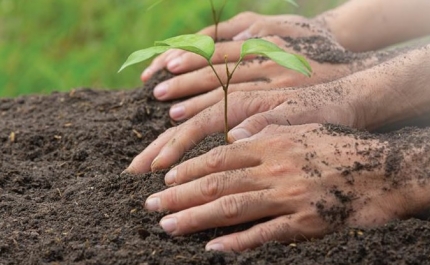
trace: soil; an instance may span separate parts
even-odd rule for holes
[[[46,96],[28,96],[11,99],[0,99],[0,264],[151,264],[379,264],[430,264],[430,222],[418,219],[391,222],[381,227],[372,229],[347,228],[319,239],[285,245],[273,242],[243,253],[205,252],[204,247],[206,242],[220,235],[246,229],[250,224],[209,230],[182,237],[172,237],[163,232],[158,223],[163,213],[147,213],[141,206],[149,195],[165,188],[163,180],[165,172],[136,175],[120,174],[135,156],[162,132],[173,125],[168,116],[169,103],[157,102],[152,95],[152,89],[159,81],[169,77],[164,72],[143,87],[129,91],[104,91],[88,89],[78,89],[68,93],[56,93]],[[216,135],[207,138],[183,159],[201,154],[220,144],[220,138]],[[333,189],[334,195],[347,202],[351,198]]]

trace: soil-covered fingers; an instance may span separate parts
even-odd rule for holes
[[[172,187],[152,195],[148,197],[145,203],[145,208],[150,211],[168,211],[175,212],[210,202],[224,196],[246,192],[261,190],[266,187],[261,181],[258,181],[258,175],[254,172],[256,168],[248,168],[244,169],[227,171],[209,175],[184,184]],[[246,165],[247,163],[243,162],[242,164]]]
[[[251,147],[249,145],[237,144],[232,144],[215,148],[200,156],[186,161],[171,169],[165,176],[165,183],[168,185],[175,185],[184,183],[216,172],[220,172],[256,166],[260,163],[260,158],[255,149],[262,148],[255,144]],[[225,173],[225,174],[234,176],[247,172],[236,172],[234,173]]]
[[[327,233],[326,224],[318,218],[313,218],[314,214],[310,213],[302,213],[287,215],[283,215],[259,224],[257,224],[247,230],[223,236],[210,241],[206,246],[206,250],[225,251],[234,251],[238,252],[255,248],[269,242],[275,241],[278,242],[287,243],[305,240],[309,240],[313,238],[317,238]]]
[[[156,72],[164,68],[175,71],[188,71],[185,69],[194,69],[203,62],[199,57],[191,56],[194,58],[185,58],[181,61],[181,56],[188,53],[181,50],[170,50],[154,59],[150,65],[144,70],[141,76],[142,81],[147,81]],[[259,18],[265,16],[250,12],[245,12],[237,15],[229,20],[218,24],[218,39],[223,40],[229,40],[250,25]],[[215,38],[215,26],[213,25],[200,30],[197,34],[203,34]],[[192,66],[187,66],[187,62],[193,64]]]
[[[217,104],[205,109],[189,120],[174,129],[169,130],[168,134],[160,136],[161,141],[156,141],[142,153],[137,161],[144,161],[145,165],[144,170],[151,160],[151,170],[157,170],[167,168],[179,160],[185,152],[194,146],[205,137],[216,132],[222,132],[224,128],[224,102],[218,102]],[[232,93],[229,97],[228,125],[230,128],[237,125],[246,118],[256,113],[265,111],[275,107],[283,102],[282,93],[275,91],[270,91],[248,92],[241,91]]]
[[[190,52],[182,52],[184,53],[170,54],[166,59],[166,63],[165,67],[171,72],[175,74],[179,74],[192,71],[206,66],[209,64],[205,59],[200,56]],[[210,61],[214,64],[223,64],[226,60],[230,62],[236,62],[240,57],[240,52],[243,41],[227,41],[225,42],[215,43],[215,51]]]
[[[226,68],[226,64],[217,64],[213,66],[214,70],[208,66],[199,69],[195,71],[176,76],[157,85],[154,89],[154,96],[159,100],[170,100],[199,94],[213,90],[221,86],[220,79],[222,84],[226,84],[227,79]],[[230,84],[244,83],[259,80],[267,80],[267,76],[264,75],[269,72],[270,68],[262,71],[261,62],[254,60],[240,65],[239,65],[235,73],[230,81]],[[236,63],[228,63],[227,65],[231,72]],[[216,71],[217,75],[213,72]]]
[[[290,214],[294,205],[282,201],[272,195],[270,190],[260,190],[224,196],[211,202],[184,210],[164,217],[159,223],[165,231],[173,235],[181,235],[199,231],[210,228],[228,226],[260,219],[269,216],[278,216],[282,214]]]
[[[327,123],[338,124],[348,126],[357,126],[359,118],[359,114],[354,104],[355,96],[349,90],[355,90],[355,86],[351,86],[349,82],[334,81],[329,83],[308,87],[301,89],[280,89],[276,90],[281,96],[283,102],[274,108],[260,112],[247,118],[238,125],[230,130],[228,134],[228,138],[229,142],[234,142],[238,140],[244,139],[256,134],[271,124],[282,125],[298,125],[310,123]]]
[[[153,160],[159,153],[162,148],[175,134],[177,127],[173,127],[175,128],[170,128],[162,134],[139,154],[135,157],[125,171],[134,174],[145,173],[151,171],[151,164]]]
[[[178,121],[190,118],[194,116],[203,110],[221,101],[224,97],[224,92],[221,87],[216,89],[200,95],[195,96],[191,98],[176,104],[171,107],[169,113],[171,118]],[[231,84],[228,90],[228,94],[238,91],[247,91],[262,90],[272,88],[272,83],[264,80],[256,82],[247,82],[235,84]]]
[[[152,76],[154,74],[158,71],[167,67],[168,62],[174,58],[179,58],[182,54],[186,53],[185,51],[176,49],[171,49],[173,50],[169,50],[153,59],[153,60],[149,66],[142,72],[141,76],[141,80],[144,82],[149,80]]]

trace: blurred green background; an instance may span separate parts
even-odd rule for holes
[[[109,0],[89,1],[67,0],[0,0],[0,97],[10,97],[33,93],[49,93],[53,91],[66,91],[79,87],[87,87],[109,89],[123,89],[141,86],[139,76],[145,65],[131,66],[117,75],[117,70],[131,52],[152,45],[154,41],[185,33],[192,33],[212,23],[209,0],[166,0],[148,10],[157,0]],[[323,1],[319,0],[297,0],[299,9],[281,0],[229,0],[223,15],[223,21],[240,12],[248,10],[266,14],[292,13],[307,16],[312,16],[346,1],[342,0]],[[219,5],[224,0],[216,0]]]

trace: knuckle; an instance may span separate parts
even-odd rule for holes
[[[225,53],[221,51],[223,51],[223,44],[225,43],[216,43],[216,52],[213,54],[212,59],[213,62],[220,62],[224,61],[224,59]],[[214,75],[212,72],[212,76]]]
[[[179,198],[177,190],[177,188],[171,188],[167,190],[162,194],[161,201],[162,210],[174,210],[174,206],[177,205],[179,205]]]
[[[250,32],[255,34],[260,33],[261,33],[261,30],[265,28],[267,24],[266,20],[259,20],[255,22],[250,26],[249,30]]]
[[[178,127],[171,127],[167,129],[164,133],[159,136],[162,136],[168,134],[174,134],[176,132],[177,128]]]
[[[270,124],[270,121],[264,113],[263,114],[259,114],[252,116],[250,120],[249,121],[249,126],[255,129],[259,129],[264,128]]]
[[[222,183],[224,183],[218,179],[220,178],[212,177],[205,177],[200,183],[200,191],[202,195],[206,198],[210,200],[214,198],[217,198],[222,191]]]
[[[272,228],[268,225],[261,225],[257,227],[256,228],[256,233],[258,242],[260,245],[270,241],[273,241],[277,239],[277,232],[276,235],[274,231],[280,231],[278,230],[270,229]]]
[[[218,169],[223,165],[225,158],[225,152],[223,148],[219,147],[213,149],[207,153],[206,164],[207,167],[211,169]]]
[[[233,249],[237,251],[242,251],[248,249],[252,243],[249,237],[245,235],[238,235],[232,238],[233,242],[232,246],[234,246]]]
[[[284,164],[278,163],[273,163],[267,167],[267,170],[271,175],[276,176],[283,175],[287,170],[288,172],[288,166],[287,168]]]
[[[282,126],[275,124],[268,124],[263,130],[262,132],[265,133],[273,133],[277,132],[280,128]]]
[[[204,77],[201,79],[206,81],[206,83],[213,85],[211,84],[216,84],[216,86],[220,86],[221,85],[217,77],[214,73],[212,69],[209,67],[205,67],[202,71],[202,76]],[[220,74],[221,81],[224,82],[224,76]],[[217,54],[216,56],[218,56]]]
[[[220,201],[220,208],[222,216],[226,218],[227,219],[235,219],[241,216],[242,214],[243,209],[242,205],[238,202],[237,196],[224,196]]]
[[[241,91],[235,90],[237,91],[231,91],[229,94],[229,99],[231,103],[236,102],[243,102],[243,101],[251,98],[252,97],[251,93],[250,93],[246,91]]]
[[[281,37],[274,35],[273,36],[269,36],[264,38],[264,39],[273,43],[277,45],[282,47],[282,46],[285,42]]]
[[[236,100],[241,103],[241,104],[246,111],[246,112],[249,116],[257,113],[261,113],[261,112],[270,110],[278,104],[276,99],[272,97],[266,97],[268,96],[263,94],[260,96],[256,95],[256,93],[252,91],[244,91],[242,96],[237,98]]]

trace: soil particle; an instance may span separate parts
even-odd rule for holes
[[[351,191],[346,194],[341,190],[336,187],[332,187],[329,192],[334,199],[333,202],[331,198],[329,203],[326,199],[320,199],[315,205],[318,212],[322,219],[327,223],[334,229],[344,225],[345,222],[353,212],[352,201],[355,196]]]
[[[105,91],[86,89],[78,89],[69,93],[56,93],[46,96],[28,96],[12,99],[0,99],[0,264],[68,264],[72,263],[85,264],[325,264],[429,264],[430,248],[430,226],[428,221],[414,219],[393,222],[375,229],[346,228],[320,239],[285,245],[273,242],[243,253],[221,253],[204,251],[205,244],[214,237],[250,228],[254,223],[204,231],[187,236],[172,237],[164,233],[158,224],[164,213],[147,213],[142,206],[148,196],[165,188],[164,181],[164,171],[140,175],[119,174],[139,152],[172,124],[168,115],[170,104],[156,101],[152,95],[152,87],[168,75],[164,73],[141,88],[128,91]],[[337,209],[320,202],[322,212],[327,212],[327,218],[339,221],[346,219],[351,210],[347,207],[354,196],[333,188],[328,192],[332,199],[342,204]],[[425,163],[421,157],[409,157],[403,150],[409,146],[420,147],[418,140],[423,138],[423,131],[410,129],[401,134],[408,143],[395,145],[404,153],[403,159],[413,159]],[[222,136],[211,136],[186,155],[186,159],[203,153],[222,142]],[[428,181],[428,168],[417,170],[421,179]],[[334,133],[339,134],[340,128],[330,125]],[[392,134],[393,143],[398,143],[397,136]],[[360,133],[350,130],[361,138]],[[11,142],[11,132],[15,135]],[[381,136],[366,135],[372,138]]]
[[[356,68],[361,69],[365,61],[374,58],[377,65],[394,57],[411,48],[412,47],[406,47],[382,51],[357,53],[346,50],[335,42],[332,38],[322,35],[313,35],[313,36],[294,38],[286,36],[282,38],[287,42],[286,47],[291,48],[296,52],[301,53],[313,60],[320,63],[341,64],[350,64],[354,63]],[[368,67],[371,65],[365,65]]]

